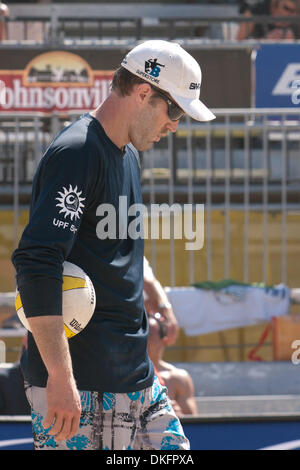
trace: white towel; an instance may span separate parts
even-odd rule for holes
[[[177,319],[179,327],[183,328],[188,336],[192,336],[230,329],[248,326],[270,321],[272,317],[289,314],[290,300],[290,289],[281,284],[272,288],[258,287],[254,286],[232,285],[220,290],[210,290],[192,287],[178,287],[172,288],[168,287],[165,289],[173,308],[174,313]]]

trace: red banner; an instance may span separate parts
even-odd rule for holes
[[[95,108],[108,97],[113,71],[104,70],[92,70],[89,64],[79,55],[64,51],[53,51],[40,54],[30,61],[24,70],[0,70],[0,84],[2,81],[2,88],[0,92],[0,111],[21,112],[65,113],[71,111],[82,111]]]

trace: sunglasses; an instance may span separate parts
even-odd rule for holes
[[[154,88],[151,84],[152,89],[166,102],[168,109],[168,115],[172,122],[173,121],[177,121],[182,118],[185,113],[180,107],[165,94],[155,87]]]

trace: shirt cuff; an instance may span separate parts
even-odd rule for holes
[[[37,277],[20,284],[18,288],[20,295],[25,315],[28,318],[37,316],[58,315],[62,315],[62,281],[52,278],[45,278]]]

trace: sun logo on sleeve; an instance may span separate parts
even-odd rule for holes
[[[69,185],[69,189],[63,186],[63,191],[58,191],[59,196],[54,199],[60,202],[55,206],[61,208],[59,213],[63,215],[65,219],[69,215],[72,221],[80,218],[80,215],[83,213],[82,210],[84,208],[84,204],[81,202],[86,199],[81,197],[82,191],[78,192],[77,186],[73,189],[72,185]]]

